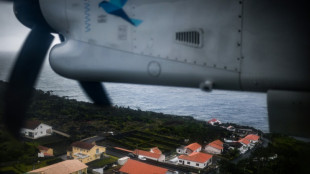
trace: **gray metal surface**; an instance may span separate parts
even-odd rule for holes
[[[157,58],[148,56],[144,56],[108,48],[100,46],[91,45],[84,42],[72,40],[68,40],[67,42],[56,46],[52,49],[50,63],[53,70],[63,76],[83,81],[84,80],[95,81],[99,79],[101,81],[117,82],[164,85],[177,86],[194,87],[199,88],[201,83],[207,81],[214,82],[212,86],[217,89],[231,89],[238,90],[239,86],[238,79],[238,73],[212,68],[208,68]],[[88,61],[84,61],[86,57]]]
[[[285,90],[289,92],[268,92],[268,106],[271,131],[278,131],[284,133],[306,136],[309,132],[306,125],[292,126],[297,125],[299,120],[309,121],[305,114],[310,112],[305,109],[300,114],[291,103],[299,100],[302,93],[306,95],[309,102],[310,81],[310,67],[309,34],[310,30],[308,10],[310,6],[306,0],[293,1],[287,0],[129,0],[122,9],[131,18],[142,20],[142,24],[137,27],[116,16],[110,15],[97,6],[100,1],[80,0],[66,0],[65,6],[60,0],[54,1],[40,0],[44,15],[48,23],[66,37],[66,42],[54,47],[49,55],[52,68],[61,75],[72,79],[92,81],[101,81],[195,87],[200,87],[205,90],[218,89],[256,91],[266,92],[270,90]],[[199,45],[195,46],[176,40],[176,32],[199,31],[201,38]],[[62,7],[57,10],[56,3]],[[55,2],[53,8],[48,7]],[[287,106],[290,110],[286,110],[283,106]],[[295,118],[295,110],[298,114]]]

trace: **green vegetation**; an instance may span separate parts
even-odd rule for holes
[[[29,171],[33,169],[34,168],[38,168],[53,164],[61,161],[61,159],[53,157],[51,158],[39,158],[37,157],[38,151],[37,147],[39,143],[34,141],[32,142],[18,141],[5,132],[3,126],[1,126],[0,133],[0,150],[1,148],[0,155],[0,173],[24,173]]]
[[[52,125],[54,129],[60,130],[72,135],[71,141],[83,139],[90,136],[103,134],[103,132],[112,131],[116,133],[123,133],[137,130],[143,132],[149,132],[157,136],[158,135],[165,136],[169,138],[173,137],[178,140],[187,139],[189,136],[191,142],[197,141],[197,142],[202,143],[205,141],[209,141],[229,135],[231,133],[224,129],[207,125],[204,121],[200,121],[196,120],[191,117],[169,115],[165,115],[161,113],[150,112],[146,112],[139,110],[134,110],[117,106],[109,108],[105,108],[94,106],[93,104],[84,102],[79,102],[75,100],[70,100],[53,95],[49,92],[44,92],[39,90],[35,90],[33,99],[31,101],[30,107],[27,113],[27,118],[41,121],[47,124]],[[6,84],[0,81],[0,98],[1,96],[1,89]]]
[[[71,143],[71,142],[68,138],[55,134],[51,135],[53,136],[48,136],[33,140],[25,138],[24,137],[24,141],[33,143],[39,145],[40,145],[54,149],[53,150],[54,156],[58,156],[63,154],[66,153],[67,148],[65,147],[69,147]]]
[[[137,148],[148,151],[151,147],[158,147],[161,151],[165,153],[173,151],[175,151],[175,148],[181,145],[183,141],[183,139],[173,137],[165,136],[158,134],[146,131],[144,132],[136,130],[134,131],[127,132],[125,133],[119,134],[115,136],[108,137],[108,140],[115,142],[115,143],[125,147],[133,150]]]
[[[37,154],[36,146],[41,145],[54,148],[54,153],[57,155],[64,153],[67,147],[72,142],[96,135],[104,135],[104,132],[113,131],[117,136],[111,136],[107,138],[110,142],[129,149],[140,148],[147,150],[152,147],[157,146],[165,152],[175,151],[176,147],[184,143],[184,139],[189,139],[189,143],[194,142],[202,143],[205,141],[210,141],[222,137],[227,136],[231,133],[224,129],[207,125],[204,121],[200,121],[196,120],[191,117],[168,115],[152,112],[148,112],[115,106],[110,108],[97,107],[90,103],[71,100],[53,95],[51,92],[44,92],[40,90],[34,90],[34,95],[30,102],[30,106],[26,115],[28,120],[38,120],[47,124],[52,125],[54,129],[65,132],[71,135],[70,139],[62,139],[59,137],[48,137],[34,141],[24,140],[22,143],[15,140],[6,141],[10,136],[5,133],[4,125],[1,124],[1,132],[3,140],[0,143],[0,147],[12,147],[5,151],[1,151],[1,172],[4,169],[22,173],[31,168],[24,166],[33,165],[37,160],[36,156]],[[3,93],[6,83],[0,82],[0,113],[1,119],[3,114],[3,100],[2,102]],[[48,164],[41,161],[42,165]],[[21,167],[16,167],[17,163]],[[7,161],[12,162],[6,164]]]
[[[92,161],[94,162],[87,163],[88,166],[92,168],[101,168],[105,166],[106,165],[110,165],[116,162],[117,162],[118,158],[113,156],[106,156],[108,157],[103,157],[103,159]]]
[[[34,163],[36,168],[51,164],[60,160],[56,158],[46,159],[38,163],[36,146],[40,145],[55,148],[54,152],[58,155],[64,153],[67,146],[72,142],[96,135],[105,135],[105,132],[112,131],[117,135],[114,136],[108,136],[104,143],[111,143],[115,145],[131,149],[137,148],[147,150],[152,147],[158,146],[163,152],[168,153],[174,151],[177,146],[184,144],[184,139],[189,139],[188,143],[197,142],[201,144],[225,137],[229,137],[231,133],[228,131],[219,127],[209,126],[203,121],[196,120],[191,117],[168,115],[152,112],[148,112],[115,106],[110,108],[101,108],[85,102],[79,102],[75,100],[70,100],[63,97],[54,96],[51,92],[44,92],[36,89],[30,103],[30,107],[27,113],[27,119],[34,120],[38,120],[53,126],[53,128],[67,133],[71,135],[70,139],[58,137],[48,137],[33,141],[17,141],[5,132],[5,127],[1,122],[0,127],[0,173],[24,173],[32,169]],[[235,174],[255,173],[259,174],[280,173],[310,173],[310,144],[298,141],[292,138],[272,134],[268,136],[272,143],[266,148],[261,147],[256,149],[249,158],[240,161],[237,165],[233,164],[226,160],[221,160],[220,165],[220,173]],[[113,163],[116,159],[111,157],[89,163],[95,167]],[[239,153],[235,150],[227,153],[223,159],[234,157]],[[3,90],[6,84],[0,81],[0,99],[3,97]],[[2,118],[3,112],[3,102],[0,100],[0,115]],[[269,158],[276,156],[274,159]]]

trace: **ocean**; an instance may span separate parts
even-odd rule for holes
[[[191,116],[199,120],[209,120],[212,118],[216,118],[223,122],[227,122],[254,127],[263,131],[264,132],[269,132],[266,97],[265,93],[242,92],[218,90],[214,90],[211,92],[204,92],[199,89],[190,88],[170,87],[143,85],[110,83],[104,83],[108,93],[114,105],[147,111],[151,111],[169,114],[187,116]],[[76,81],[64,78],[55,73],[51,68],[47,60],[46,59],[37,83],[36,88],[45,91],[52,91],[52,93],[59,96],[63,96],[80,101],[89,101],[87,97],[86,97]],[[14,64],[16,53],[2,53],[0,55],[0,80],[7,81],[11,68]]]

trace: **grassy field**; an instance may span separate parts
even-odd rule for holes
[[[173,151],[175,151],[176,148],[181,145],[182,141],[182,139],[178,139],[174,137],[165,136],[152,133],[148,132],[136,131],[130,131],[132,132],[128,132],[114,136],[108,137],[108,141],[109,140],[118,144],[120,144],[125,148],[127,148],[133,150],[137,148],[145,150],[148,150],[153,147],[158,147],[161,151],[165,153]]]
[[[38,161],[34,162],[32,163],[34,164],[16,163],[15,164],[3,167],[0,167],[0,173],[10,174],[10,173],[14,174],[25,173],[34,169],[36,169],[50,165],[61,161],[61,159],[55,158],[50,158],[46,159],[38,159]]]
[[[94,162],[87,163],[88,166],[92,168],[101,168],[105,166],[106,165],[110,165],[116,162],[117,162],[118,158],[113,156],[107,156],[109,157],[104,157],[103,159],[92,161]]]
[[[67,147],[69,147],[71,143],[71,142],[68,138],[55,134],[53,134],[53,135],[40,138],[35,140],[27,139],[25,138],[24,140],[28,142],[31,142],[40,145],[45,146],[51,148],[53,148],[54,154],[54,156],[58,156],[66,153]]]

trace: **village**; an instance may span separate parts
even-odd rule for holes
[[[105,137],[95,135],[91,137],[68,144],[67,145],[65,154],[59,153],[55,155],[53,147],[44,146],[40,144],[38,146],[38,158],[42,160],[57,156],[63,160],[59,162],[40,168],[33,167],[33,170],[26,172],[30,174],[51,173],[76,173],[80,174],[85,173],[92,173],[96,174],[111,173],[131,174],[142,173],[172,174],[187,173],[215,173],[219,170],[218,161],[224,159],[229,160],[234,163],[248,156],[252,150],[259,146],[266,144],[260,131],[250,128],[241,127],[233,124],[223,123],[215,118],[206,122],[205,124],[227,130],[231,133],[229,137],[223,137],[201,144],[185,139],[183,145],[175,148],[175,152],[163,153],[161,148],[151,143],[149,148],[141,148],[137,147],[133,149],[117,143],[111,144],[105,143]],[[27,140],[37,140],[56,135],[68,138],[71,136],[61,131],[54,130],[52,126],[38,121],[27,121],[21,133]],[[107,137],[118,139],[114,131],[106,132]],[[64,143],[62,146],[66,146]]]

